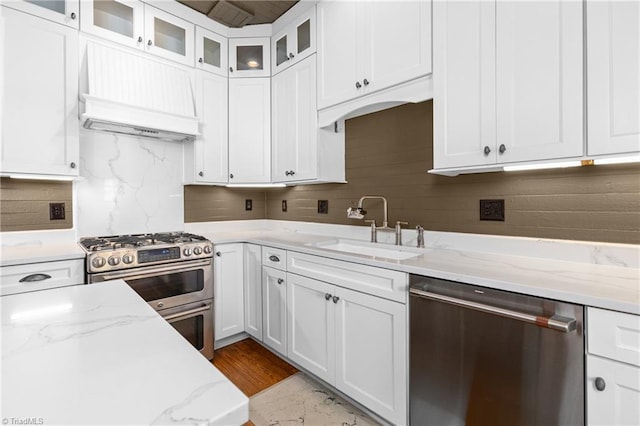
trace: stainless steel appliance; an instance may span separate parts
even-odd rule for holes
[[[118,279],[123,280],[158,312],[208,359],[212,359],[214,335],[213,326],[213,296],[212,243],[205,238],[197,235],[177,232],[170,233],[143,234],[89,238],[82,238],[79,243],[87,253],[86,262],[87,280],[89,284]]]
[[[583,306],[419,276],[410,276],[410,421],[415,425],[583,425],[585,416],[583,314]]]

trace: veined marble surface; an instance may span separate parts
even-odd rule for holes
[[[146,424],[242,424],[248,420],[248,399],[122,280],[96,284],[71,287],[0,297],[2,336],[1,382],[2,388],[0,417],[7,420],[7,424],[17,424],[26,419],[35,419],[36,424],[92,425],[97,424],[121,425]]]
[[[247,242],[394,270],[564,301],[640,315],[640,269],[638,265],[639,246],[631,245],[581,242],[445,233],[425,233],[426,249],[406,248],[420,254],[405,261],[354,253],[347,253],[312,246],[317,243],[338,238],[349,238],[368,241],[368,227],[354,227],[334,225],[287,223],[281,225],[275,221],[263,221],[253,224],[229,223],[227,227],[220,223],[194,223],[185,225],[186,231],[204,235],[216,244],[239,242]],[[412,245],[408,237],[406,245]]]
[[[158,140],[82,129],[80,136],[80,174],[84,179],[77,182],[77,195],[76,199],[78,224],[78,237],[89,236],[114,235],[153,232],[182,231],[184,224],[183,191],[183,143]]]

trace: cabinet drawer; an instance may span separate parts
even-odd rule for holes
[[[588,352],[594,354],[633,365],[640,366],[640,316],[622,313],[589,307],[587,311],[587,318]]]
[[[403,303],[407,302],[408,282],[408,275],[405,273],[353,263],[293,252],[287,252],[287,271],[304,276],[327,282],[343,287]]]
[[[287,253],[285,250],[263,246],[262,249],[262,264],[279,270],[286,271],[287,263]]]
[[[6,295],[34,291],[66,286],[81,284],[85,283],[84,270],[84,259],[76,259],[72,260],[48,262],[10,266],[0,268],[0,295]],[[26,281],[30,275],[38,281]]]

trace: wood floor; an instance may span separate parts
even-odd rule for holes
[[[298,370],[253,340],[249,338],[215,351],[213,364],[233,383],[248,397],[252,396],[261,391],[296,373]]]

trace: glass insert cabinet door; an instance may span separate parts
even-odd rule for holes
[[[227,76],[228,70],[228,47],[226,38],[209,30],[196,26],[196,67],[203,70],[224,76]]]
[[[229,39],[229,77],[233,78],[238,77],[257,77],[270,75],[270,38],[243,38],[239,39]]]
[[[80,24],[79,13],[79,0],[23,0],[21,1],[13,0],[11,1],[2,1],[2,5],[19,10],[74,28],[78,29]]]
[[[170,14],[145,4],[144,6],[145,34],[145,50],[156,55],[172,60],[176,61],[188,66],[193,66],[194,62],[195,45],[195,25],[189,22],[174,16]]]
[[[81,6],[82,17],[81,26],[82,31],[87,32],[108,40],[131,47],[142,48],[144,44],[144,3],[132,0],[90,0],[88,1],[82,1]]]
[[[316,51],[315,40],[316,36],[315,13],[315,6],[306,13],[293,22],[273,37],[272,42],[273,72],[275,73],[303,59]]]

